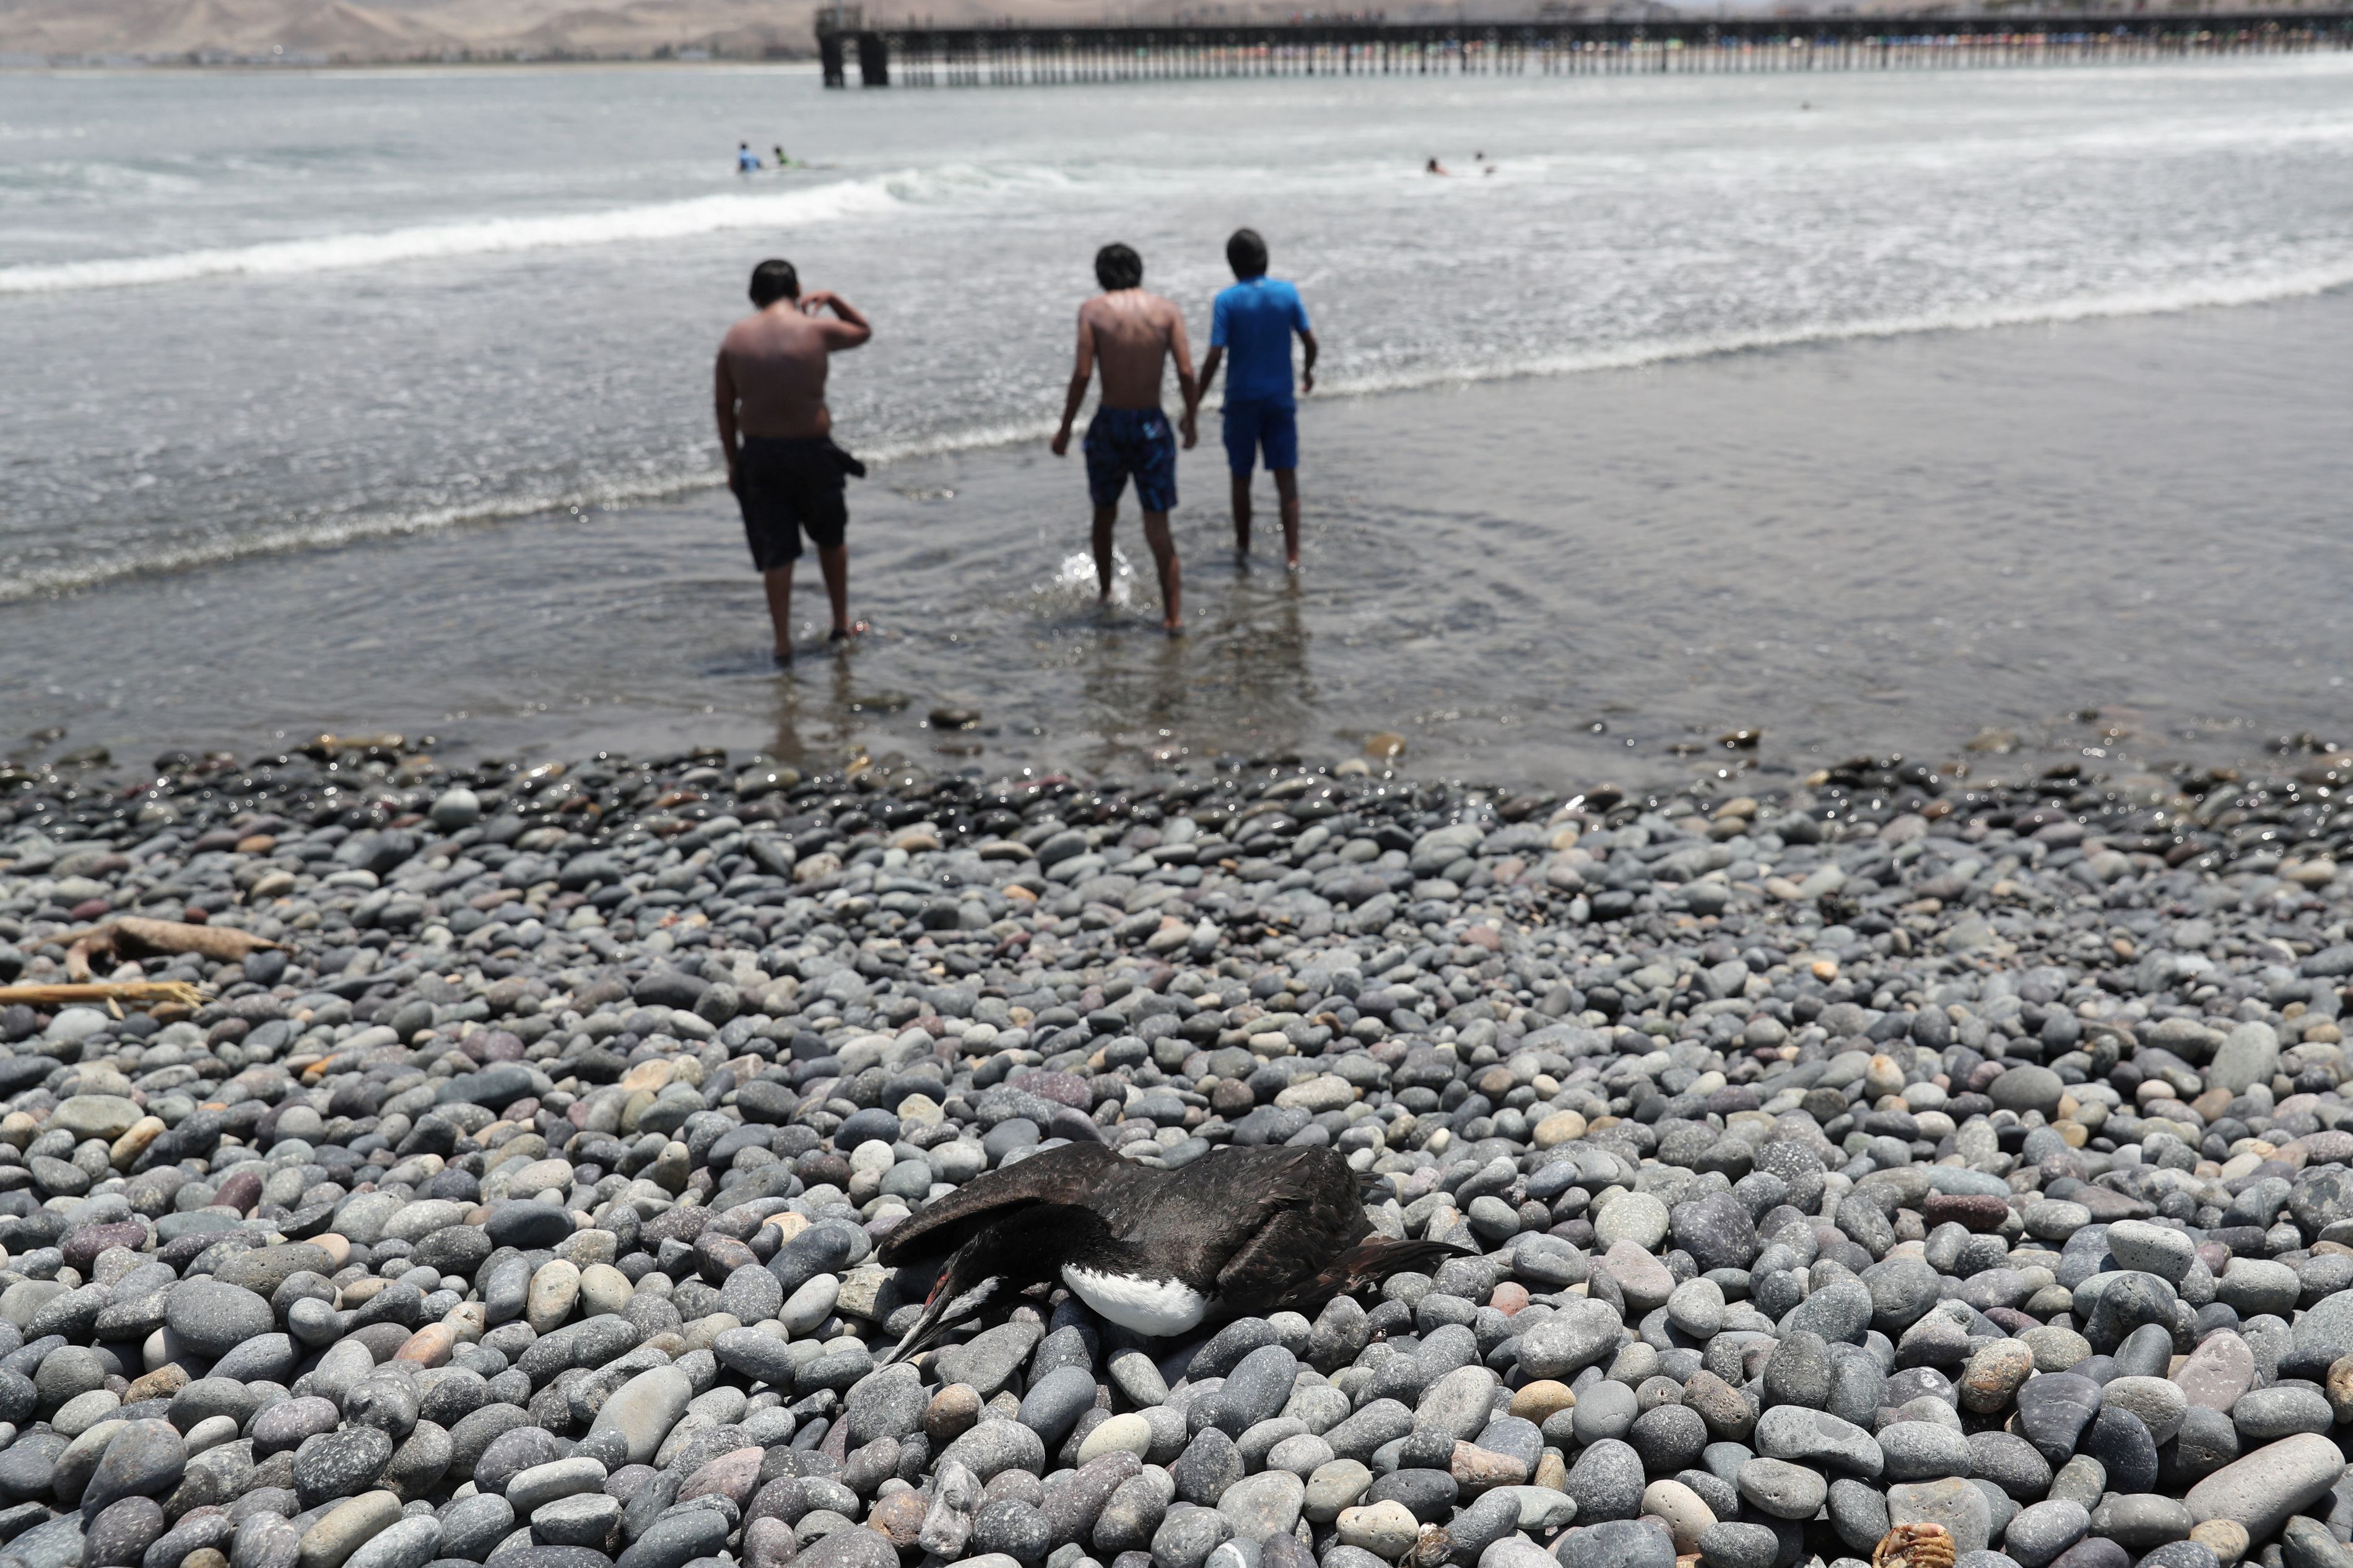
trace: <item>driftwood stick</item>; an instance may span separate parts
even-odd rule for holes
[[[55,1007],[80,1004],[106,1005],[119,1014],[121,1004],[138,1006],[174,1005],[194,1008],[203,1005],[204,994],[195,986],[184,981],[143,981],[47,984],[39,984],[0,986],[0,1006],[20,1003],[38,1007]]]

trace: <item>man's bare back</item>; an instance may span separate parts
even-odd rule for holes
[[[1191,370],[1182,313],[1170,300],[1139,289],[1103,293],[1087,300],[1080,310],[1081,334],[1101,363],[1103,406],[1116,408],[1149,408],[1160,406],[1167,359],[1173,351],[1184,370]]]
[[[1173,634],[1180,626],[1181,574],[1167,521],[1176,501],[1176,437],[1180,431],[1185,447],[1193,447],[1198,391],[1181,311],[1168,300],[1142,289],[1143,260],[1128,246],[1113,244],[1098,252],[1094,269],[1103,290],[1080,309],[1075,362],[1061,423],[1050,446],[1058,458],[1068,453],[1074,422],[1099,364],[1103,378],[1103,395],[1084,443],[1094,515],[1092,540],[1102,600],[1109,602],[1114,565],[1113,533],[1119,497],[1133,479],[1148,542],[1160,575],[1166,628]],[[1166,364],[1174,357],[1184,406],[1175,432],[1159,408]]]
[[[1179,421],[1187,449],[1194,445],[1194,369],[1182,311],[1169,300],[1138,288],[1108,290],[1086,300],[1079,310],[1076,358],[1063,421],[1050,446],[1056,456],[1066,454],[1075,416],[1097,369],[1102,376],[1101,409],[1158,409],[1168,362],[1173,355],[1187,406]]]
[[[816,314],[823,307],[841,310],[841,302],[830,292],[816,291],[797,300],[782,300],[735,323],[722,342],[717,363],[717,396],[721,407],[733,407],[735,426],[742,437],[786,439],[822,437],[832,426],[825,399],[829,353],[863,344],[871,331],[854,311],[832,320]]]
[[[817,546],[833,614],[832,641],[844,641],[864,626],[848,618],[845,472],[855,467],[831,443],[831,416],[825,401],[829,353],[860,346],[871,337],[871,327],[853,307],[828,291],[799,295],[797,274],[788,262],[771,258],[755,268],[750,293],[757,312],[735,323],[723,338],[715,366],[715,414],[730,485],[741,508],[754,566],[763,574],[780,664],[792,657],[790,603],[795,562],[801,556],[804,535]]]

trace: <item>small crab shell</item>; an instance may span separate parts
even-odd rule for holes
[[[1884,1536],[1873,1553],[1873,1568],[1952,1568],[1956,1556],[1954,1537],[1945,1526],[1933,1523],[1897,1524]]]
[[[1446,1531],[1441,1527],[1432,1524],[1423,1526],[1415,1543],[1400,1561],[1400,1568],[1441,1568],[1453,1551],[1453,1542]]]

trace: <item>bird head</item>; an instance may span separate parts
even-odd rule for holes
[[[883,1360],[885,1364],[920,1353],[952,1331],[1032,1286],[1057,1278],[1061,1263],[1108,1238],[1108,1228],[1095,1211],[1076,1205],[1033,1205],[986,1226],[950,1256],[929,1296],[920,1320]]]

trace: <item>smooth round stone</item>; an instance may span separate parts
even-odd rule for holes
[[[619,1530],[623,1510],[618,1500],[597,1492],[569,1495],[543,1503],[531,1513],[532,1539],[542,1545],[571,1545],[601,1549]]]
[[[1606,1250],[1620,1244],[1629,1244],[1647,1251],[1654,1251],[1669,1232],[1670,1215],[1666,1205],[1655,1196],[1645,1193],[1627,1193],[1610,1203],[1593,1220],[1597,1246]]]
[[[97,1513],[121,1498],[165,1496],[179,1485],[188,1459],[184,1436],[165,1420],[142,1419],[127,1422],[111,1441],[81,1495],[80,1504],[86,1513]]]
[[[345,1560],[344,1568],[423,1568],[437,1556],[443,1533],[438,1520],[428,1514],[403,1518],[370,1538]]]
[[[1264,1462],[1267,1468],[1284,1470],[1305,1479],[1334,1459],[1335,1456],[1329,1444],[1321,1436],[1303,1432],[1276,1442],[1267,1452]]]
[[[1573,1409],[1577,1403],[1577,1397],[1566,1384],[1553,1379],[1539,1379],[1527,1384],[1514,1394],[1509,1408],[1510,1415],[1541,1425],[1550,1416],[1563,1410]]]
[[[2054,1116],[2067,1087],[2055,1072],[2040,1065],[2025,1064],[2009,1067],[1995,1079],[1987,1091],[1997,1108],[2022,1112],[2032,1109],[2047,1118]]]
[[[1882,1429],[1876,1438],[1884,1458],[1883,1478],[1892,1482],[1913,1482],[1967,1473],[1970,1457],[1968,1446],[1961,1432],[1924,1421],[1911,1420],[1897,1422]]]
[[[1778,1518],[1800,1521],[1813,1517],[1827,1499],[1828,1483],[1818,1472],[1786,1461],[1760,1457],[1742,1465],[1736,1479],[1740,1496],[1761,1510]]]
[[[1345,1510],[1336,1518],[1336,1536],[1343,1545],[1357,1548],[1381,1559],[1393,1562],[1413,1546],[1419,1535],[1420,1522],[1405,1504],[1392,1500]]]
[[[1724,1521],[1707,1527],[1697,1540],[1696,1548],[1703,1568],[1773,1568],[1779,1548],[1779,1540],[1774,1530],[1763,1525]]]
[[[1625,1439],[1637,1454],[1647,1474],[1672,1473],[1694,1464],[1710,1438],[1705,1424],[1696,1410],[1679,1404],[1661,1405],[1637,1417]]]
[[[1306,1493],[1303,1480],[1287,1470],[1271,1469],[1247,1478],[1228,1489],[1218,1504],[1218,1510],[1231,1524],[1236,1540],[1261,1542],[1274,1534],[1288,1534],[1299,1520]]]
[[[1963,1408],[1979,1414],[1992,1414],[2007,1408],[2020,1387],[2035,1370],[2033,1352],[2022,1340],[2002,1339],[1989,1342],[1972,1355],[1956,1384]]]
[[[2197,1521],[2181,1501],[2160,1494],[2110,1495],[2092,1511],[2089,1527],[2100,1536],[2115,1541],[2137,1555],[2168,1542],[2189,1538]]]
[[[1392,1500],[1402,1502],[1424,1523],[1440,1524],[1449,1517],[1461,1489],[1449,1471],[1432,1468],[1411,1468],[1399,1469],[1374,1480],[1365,1492],[1367,1502]]]
[[[2023,1568],[2042,1568],[2084,1537],[2090,1527],[2090,1517],[2081,1504],[2071,1500],[2044,1500],[2022,1509],[2010,1521],[2005,1532],[2003,1551]]]
[[[446,1556],[480,1562],[492,1549],[512,1531],[515,1523],[515,1511],[503,1496],[480,1493],[453,1501],[438,1514],[443,1527],[442,1552]]]
[[[2251,1544],[2249,1533],[2245,1526],[2233,1520],[2219,1519],[2202,1521],[2191,1529],[2189,1539],[2212,1552],[2223,1568],[2229,1568],[2247,1556]]]
[[[1588,1447],[1608,1438],[1621,1438],[1630,1430],[1641,1411],[1634,1390],[1619,1382],[1606,1381],[1593,1384],[1576,1403],[1571,1419],[1576,1440]]]
[[[513,1247],[522,1250],[554,1247],[570,1237],[575,1228],[570,1213],[560,1205],[536,1200],[506,1200],[494,1205],[485,1228],[494,1247]]]
[[[105,1389],[94,1389],[68,1400],[51,1418],[52,1429],[68,1437],[75,1437],[115,1414],[121,1406],[121,1397]]]
[[[503,1489],[506,1500],[518,1514],[532,1518],[542,1506],[565,1497],[600,1489],[607,1480],[606,1467],[593,1458],[569,1458],[529,1468],[509,1478]],[[562,1542],[565,1544],[587,1544],[591,1542]]]
[[[1312,1523],[1327,1524],[1337,1519],[1343,1510],[1355,1507],[1373,1479],[1370,1468],[1353,1458],[1335,1458],[1318,1467],[1308,1478],[1302,1511]]]
[[[1641,1457],[1629,1444],[1614,1438],[1602,1438],[1585,1449],[1569,1471],[1563,1488],[1578,1505],[1578,1518],[1588,1522],[1636,1517],[1646,1479]]]
[[[1722,1288],[1712,1280],[1702,1278],[1684,1281],[1670,1295],[1666,1308],[1670,1321],[1683,1332],[1696,1339],[1708,1339],[1723,1330],[1726,1303]]]
[[[1574,1529],[1565,1534],[1555,1552],[1561,1568],[1674,1568],[1675,1548],[1672,1536],[1658,1521],[1648,1520],[1620,1520]]]
[[[1094,1406],[1098,1389],[1092,1373],[1081,1367],[1065,1365],[1050,1371],[1034,1384],[1021,1400],[1018,1419],[1035,1432],[1049,1448],[1058,1446],[1085,1411]]]
[[[2230,1415],[2242,1444],[2249,1447],[2270,1443],[2299,1434],[2321,1434],[2330,1431],[2335,1416],[2325,1395],[2317,1389],[2299,1384],[2283,1384],[2248,1391],[2232,1405]]]
[[[2189,1405],[2186,1393],[2179,1384],[2165,1378],[2151,1376],[2128,1376],[2111,1379],[2103,1389],[2104,1408],[2126,1410],[2139,1417],[2154,1442],[2160,1445],[2171,1440],[2179,1431]]]
[[[87,1568],[131,1568],[141,1562],[147,1549],[163,1536],[167,1524],[162,1505],[150,1497],[124,1497],[90,1515],[79,1562]]]
[[[1971,1453],[1971,1472],[1977,1478],[1989,1481],[2021,1502],[2038,1500],[2046,1494],[2051,1478],[2051,1466],[2027,1440],[2002,1431],[1977,1432],[1968,1439]]]
[[[1082,1442],[1076,1458],[1082,1466],[1109,1453],[1128,1452],[1141,1458],[1150,1452],[1153,1436],[1150,1424],[1142,1415],[1131,1412],[1111,1416],[1095,1426]]]
[[[1831,1464],[1865,1477],[1876,1477],[1883,1466],[1881,1446],[1859,1426],[1828,1412],[1784,1405],[1766,1411],[1756,1426],[1754,1443],[1758,1451],[1768,1458]]]
[[[341,1422],[341,1413],[333,1401],[315,1395],[296,1397],[267,1407],[253,1417],[250,1433],[256,1456],[262,1458],[281,1450],[298,1448],[307,1437],[334,1430]]]
[[[388,1433],[372,1426],[354,1426],[315,1436],[304,1441],[293,1456],[292,1475],[295,1489],[310,1507],[331,1499],[353,1497],[381,1476],[392,1459],[396,1443]]]
[[[2082,1452],[2101,1462],[2109,1485],[2119,1491],[2137,1492],[2153,1489],[2159,1470],[2158,1447],[2144,1421],[2121,1405],[2104,1406],[2081,1442]],[[2032,1500],[2016,1489],[2011,1490],[2022,1501]]]
[[[1700,1542],[1705,1531],[1718,1522],[1715,1513],[1690,1487],[1675,1479],[1652,1480],[1645,1489],[1641,1500],[1641,1513],[1664,1519],[1674,1539],[1679,1554],[1701,1550]]]
[[[597,1414],[590,1433],[615,1432],[626,1442],[628,1463],[646,1463],[652,1459],[686,1410],[694,1394],[692,1382],[679,1367],[658,1367],[637,1374],[608,1398]]]
[[[243,1343],[273,1332],[277,1322],[267,1300],[248,1289],[200,1277],[181,1282],[165,1293],[165,1321],[168,1327],[195,1352],[216,1359],[226,1355]]]

